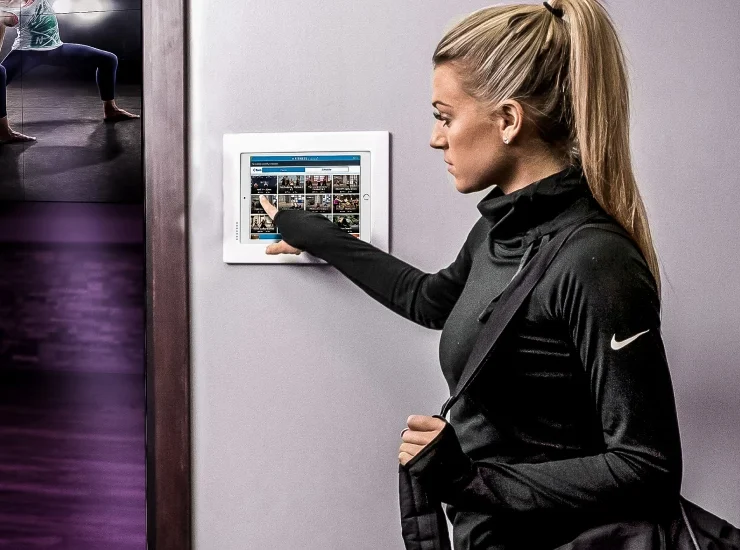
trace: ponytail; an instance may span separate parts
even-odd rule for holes
[[[657,257],[653,244],[645,207],[634,176],[631,157],[629,134],[630,125],[629,84],[624,55],[620,40],[610,17],[598,0],[551,0],[551,5],[562,10],[570,32],[569,74],[575,139],[584,173],[594,196],[601,206],[628,231],[641,250],[660,289],[660,277]]]
[[[581,166],[594,198],[630,235],[641,251],[660,291],[660,272],[644,205],[633,173],[629,137],[629,84],[623,50],[613,22],[599,0],[550,0],[550,9],[541,4],[493,6],[473,12],[447,32],[438,45],[433,56],[434,65],[452,61],[463,66],[466,91],[492,107],[509,98],[516,98],[522,104],[528,119],[532,121],[541,139],[552,146],[569,164]]]

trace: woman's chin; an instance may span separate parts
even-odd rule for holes
[[[462,192],[461,189],[460,180],[448,171],[446,174],[447,179],[449,183],[450,183],[455,187],[458,192]]]
[[[450,174],[450,178],[455,188],[459,193],[463,194],[467,194],[473,191],[467,183],[466,181],[451,175]]]

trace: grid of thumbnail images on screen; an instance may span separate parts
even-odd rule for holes
[[[279,229],[275,227],[271,219],[266,214],[259,201],[259,196],[263,195],[280,210],[303,210],[322,214],[347,232],[359,238],[360,222],[359,175],[292,175],[266,176],[251,176],[251,214],[250,239],[280,238]]]

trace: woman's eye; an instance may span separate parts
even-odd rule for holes
[[[437,112],[433,112],[433,114],[434,118],[443,122],[443,126],[448,126],[449,124],[449,120],[441,115],[441,113]]]

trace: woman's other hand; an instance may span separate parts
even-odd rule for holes
[[[413,415],[408,418],[407,422],[408,428],[404,429],[401,436],[403,442],[400,447],[399,452],[399,463],[404,466],[433,440],[436,438],[445,426],[445,422],[438,418],[429,416]]]
[[[3,25],[7,27],[14,27],[18,25],[19,21],[18,16],[12,13],[6,12],[0,12],[0,25]]]
[[[279,242],[268,246],[266,249],[266,254],[270,255],[289,254],[300,255],[302,251],[290,245],[284,241],[279,241]],[[278,211],[277,207],[269,202],[265,195],[260,195],[259,199],[262,207],[268,216],[273,220]]]

